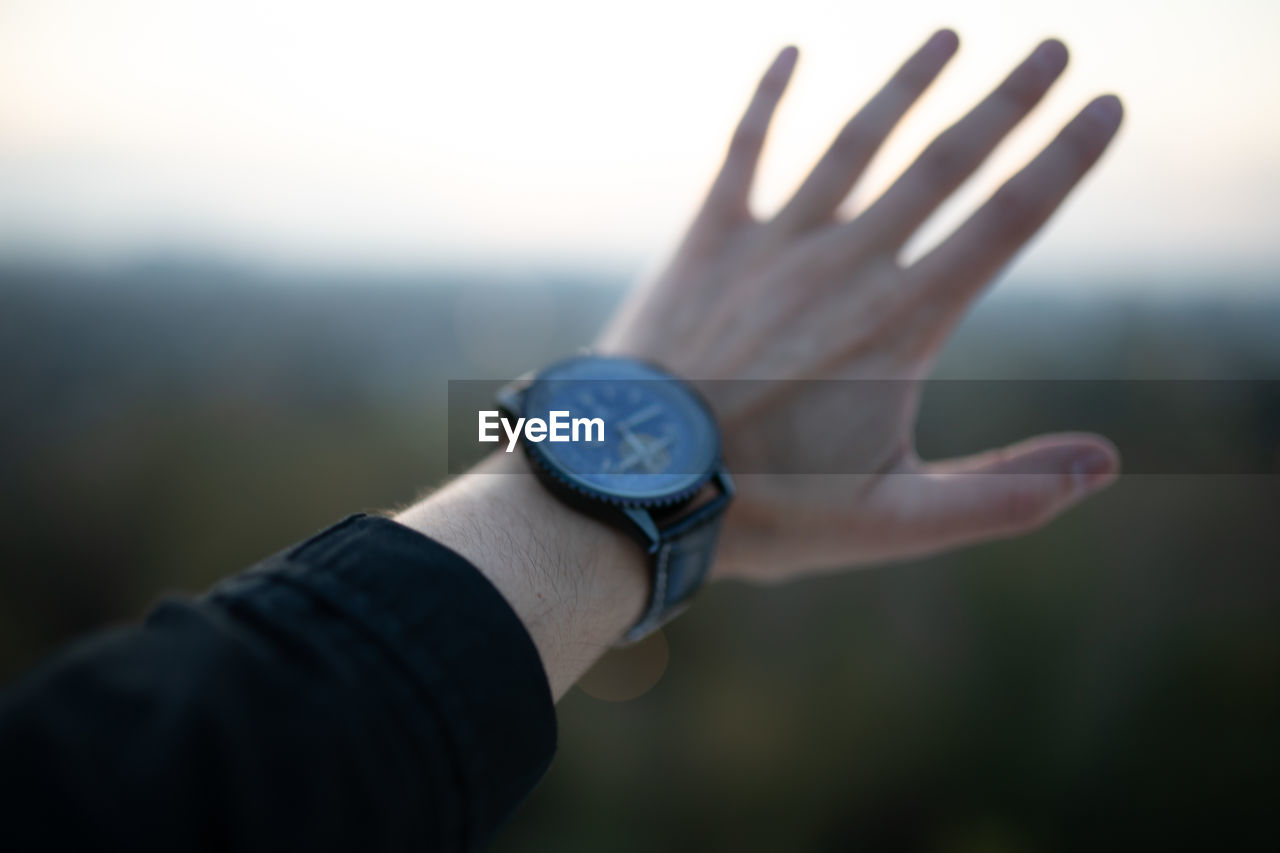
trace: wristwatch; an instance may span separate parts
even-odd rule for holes
[[[690,385],[655,365],[636,359],[585,354],[568,358],[502,387],[496,401],[507,419],[541,420],[550,429],[524,430],[521,445],[541,483],[554,495],[569,506],[625,531],[647,551],[652,569],[651,595],[643,616],[624,634],[623,643],[636,642],[680,613],[707,577],[724,513],[735,494],[732,481],[722,462],[720,433],[710,408]]]

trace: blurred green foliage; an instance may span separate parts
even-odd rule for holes
[[[668,628],[671,664],[656,688],[628,703],[606,704],[575,691],[560,704],[561,747],[553,769],[498,841],[499,851],[813,850],[1043,851],[1087,849],[1276,849],[1280,839],[1280,479],[1272,475],[1127,476],[1111,490],[1037,534],[937,558],[768,589],[730,584],[706,591],[691,614]],[[194,592],[346,514],[407,502],[445,473],[444,390],[449,378],[504,378],[585,343],[620,294],[618,288],[552,276],[466,277],[376,282],[264,280],[242,271],[177,264],[106,273],[9,270],[0,277],[0,464],[0,674],[8,681],[69,637],[140,615],[162,593]],[[948,378],[1280,378],[1280,305],[1264,301],[1074,302],[1058,299],[991,300],[965,326],[939,366]],[[1280,458],[1258,408],[1227,403],[1213,415],[1222,430],[1205,438],[1226,461]],[[1023,394],[976,420],[994,436],[1019,437],[1028,417],[1067,429],[1133,414],[1057,411],[1052,400]],[[939,407],[925,398],[921,449],[978,449],[972,414]]]

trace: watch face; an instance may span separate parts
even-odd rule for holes
[[[715,472],[720,450],[718,433],[710,411],[689,386],[654,366],[624,358],[582,356],[552,365],[531,384],[524,397],[523,416],[550,421],[553,412],[560,412],[561,421],[584,419],[601,422],[602,427],[584,424],[573,441],[523,442],[534,463],[579,491],[615,502],[637,505],[669,504],[692,495]]]

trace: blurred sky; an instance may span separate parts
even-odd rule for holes
[[[1067,75],[1027,123],[921,237],[917,250],[962,216],[1094,93],[1115,90],[1127,103],[1127,123],[1110,154],[1026,259],[1022,268],[1069,281],[1128,272],[1156,287],[1176,275],[1267,275],[1280,258],[1275,206],[1280,200],[1280,4],[1273,0],[1006,2],[719,2],[386,2],[114,0],[0,0],[0,259],[32,256],[95,261],[188,252],[298,265],[387,268],[459,263],[631,265],[658,254],[677,234],[720,157],[728,133],[763,67],[784,43],[801,47],[801,62],[766,155],[757,204],[765,210],[784,198],[841,123],[917,43],[942,24],[960,31],[961,52],[873,169],[864,191],[883,186],[939,127],[959,114],[1042,36],[1060,35],[1074,51]]]

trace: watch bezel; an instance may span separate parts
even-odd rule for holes
[[[656,495],[640,496],[617,493],[591,484],[561,464],[538,443],[522,441],[523,450],[538,474],[555,486],[582,497],[620,507],[655,508],[676,506],[687,502],[700,492],[723,467],[721,436],[718,423],[710,406],[702,395],[689,383],[654,362],[640,358],[594,354],[579,354],[551,363],[532,377],[523,381],[518,393],[519,409],[523,410],[529,394],[539,382],[577,362],[586,361],[614,361],[640,365],[662,378],[673,381],[693,404],[693,408],[701,413],[709,429],[710,452],[706,469],[670,491]],[[505,407],[513,409],[516,395],[508,394]]]

